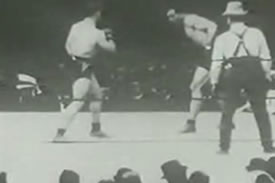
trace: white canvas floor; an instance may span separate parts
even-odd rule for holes
[[[267,158],[272,155],[263,154],[258,137],[258,132],[252,115],[248,113],[237,114],[235,118],[237,128],[234,132],[231,153],[227,156],[215,154],[218,148],[218,131],[219,113],[202,113],[199,117],[197,127],[199,131],[195,134],[183,135],[179,134],[187,117],[186,113],[151,113],[104,113],[102,117],[103,128],[112,138],[101,140],[93,139],[88,136],[90,128],[90,114],[81,112],[67,135],[68,140],[76,142],[65,144],[54,144],[49,142],[55,134],[55,131],[59,124],[60,113],[0,113],[0,171],[8,171],[8,183],[58,183],[58,177],[63,169],[72,169],[81,174],[81,183],[94,183],[103,178],[111,178],[118,168],[126,166],[138,171],[142,176],[143,183],[151,183],[162,182],[161,177],[160,165],[164,162],[171,159],[177,159],[186,164],[192,169],[198,169],[207,172],[211,177],[211,183],[244,183],[246,174],[244,168],[252,157],[262,157]],[[273,121],[273,132],[275,125]]]

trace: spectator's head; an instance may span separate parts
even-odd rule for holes
[[[261,170],[266,171],[267,167],[267,163],[264,159],[260,158],[253,158],[252,160],[251,158],[249,165],[246,166],[246,170],[250,172],[251,171],[257,170]]]
[[[267,171],[273,178],[274,180],[275,178],[275,156],[274,156],[270,158],[269,158],[267,162]]]
[[[116,183],[120,183],[122,181],[123,177],[124,174],[128,172],[132,172],[133,171],[129,168],[124,167],[119,169],[118,168],[118,172],[117,170],[115,177],[114,175],[114,180]]]
[[[120,168],[117,172],[115,176],[114,177],[115,183],[141,183],[141,179],[138,173],[128,168]]]
[[[133,171],[129,171],[131,172],[127,172],[123,174],[121,183],[141,183],[141,179],[138,173]]]
[[[257,177],[255,181],[255,183],[274,183],[274,179],[273,181],[272,178],[266,174],[262,174],[258,176]]]
[[[104,179],[102,180],[101,180],[97,183],[116,183],[112,180],[108,179]]]
[[[187,178],[186,173],[187,167],[181,164],[179,161],[175,160],[171,160],[166,162],[161,166],[162,173],[163,171],[163,176],[162,178],[167,180],[168,183],[183,183],[187,182]]]
[[[189,178],[189,183],[209,183],[210,181],[210,177],[203,172],[199,171],[196,171],[192,173]]]
[[[59,183],[78,183],[80,182],[80,178],[78,174],[75,172],[71,170],[64,170],[61,174],[59,179]]]
[[[0,183],[7,183],[7,176],[5,172],[1,172],[0,175]]]

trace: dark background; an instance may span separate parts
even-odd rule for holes
[[[98,67],[99,77],[103,85],[112,86],[116,92],[112,97],[113,102],[107,102],[106,109],[129,109],[130,104],[125,94],[129,94],[132,89],[124,89],[133,81],[139,81],[147,89],[154,85],[158,85],[172,93],[176,99],[168,105],[164,102],[160,102],[161,98],[155,99],[151,96],[144,101],[139,108],[148,109],[164,108],[169,109],[179,109],[186,108],[188,101],[188,86],[192,72],[192,60],[196,55],[196,51],[191,43],[178,28],[170,25],[166,19],[166,12],[168,8],[172,8],[189,13],[195,13],[218,22],[219,26],[225,29],[225,20],[220,16],[224,9],[228,0],[105,0],[102,27],[107,26],[113,28],[118,46],[118,53],[113,56],[103,57]],[[9,84],[16,72],[26,72],[40,78],[46,86],[44,99],[36,104],[41,108],[53,109],[55,98],[56,93],[71,90],[68,86],[72,79],[69,69],[61,69],[60,62],[69,65],[64,48],[64,43],[70,27],[75,22],[83,18],[87,2],[83,0],[1,0],[0,9],[0,63],[1,81]],[[272,52],[275,47],[275,26],[273,18],[275,4],[275,0],[247,0],[246,5],[251,11],[249,18],[249,23],[262,29],[267,37]],[[2,109],[14,110],[17,105],[17,92],[4,84],[1,89],[2,93]],[[159,66],[165,64],[166,70],[152,73],[145,72],[149,65]],[[110,76],[118,74],[122,78],[116,86]],[[121,107],[117,105],[120,100]],[[136,101],[130,103],[135,105]]]

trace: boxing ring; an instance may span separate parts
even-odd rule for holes
[[[236,129],[233,133],[232,147],[229,155],[217,155],[218,145],[218,127],[220,112],[204,112],[199,116],[197,126],[197,134],[179,134],[187,117],[187,113],[175,112],[126,112],[124,113],[102,113],[103,130],[111,136],[106,139],[96,139],[88,136],[90,128],[90,113],[80,113],[67,134],[68,143],[52,143],[51,141],[59,124],[60,113],[0,113],[0,159],[0,170],[8,172],[8,183],[23,182],[57,182],[59,175],[64,168],[78,171],[81,176],[81,183],[96,182],[102,178],[110,178],[119,167],[128,166],[140,173],[144,183],[161,181],[160,165],[170,159],[177,159],[186,164],[192,169],[199,169],[208,173],[211,177],[211,182],[222,182],[226,183],[239,182],[244,182],[246,172],[244,168],[252,157],[267,157],[272,155],[263,154],[255,122],[251,113],[239,113],[235,115]],[[274,116],[272,116],[273,132],[275,131]]]

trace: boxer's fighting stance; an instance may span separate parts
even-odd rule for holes
[[[107,31],[101,30],[96,27],[98,21],[101,17],[101,7],[95,5],[94,7],[90,7],[89,14],[86,18],[72,25],[71,29],[67,38],[65,47],[68,54],[71,57],[72,61],[79,63],[80,69],[80,73],[78,77],[75,81],[72,86],[72,101],[66,108],[62,113],[63,117],[62,123],[61,127],[57,131],[54,141],[62,140],[67,130],[74,119],[76,115],[82,108],[85,102],[89,102],[89,108],[92,113],[93,120],[91,126],[91,131],[90,135],[98,137],[106,137],[106,134],[102,132],[101,127],[100,118],[101,108],[103,96],[103,90],[100,86],[95,76],[94,71],[97,68],[94,68],[93,64],[95,61],[97,54],[102,51],[115,52],[116,46],[112,38],[112,34],[108,29]]]
[[[190,105],[190,110],[189,117],[182,132],[185,133],[191,133],[196,131],[196,127],[195,125],[196,119],[201,109],[203,96],[201,90],[202,87],[206,84],[209,79],[209,69],[211,62],[211,50],[213,40],[216,34],[217,28],[216,23],[208,19],[195,14],[176,13],[176,10],[170,9],[167,14],[169,21],[173,23],[182,25],[185,33],[188,38],[192,40],[193,43],[197,46],[196,55],[199,55],[199,59],[194,59],[193,62],[196,67],[192,81],[190,87],[192,95],[192,99]]]

